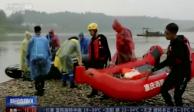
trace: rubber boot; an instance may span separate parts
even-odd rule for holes
[[[67,73],[62,73],[62,85],[63,87],[67,86]]]
[[[69,75],[70,87],[71,88],[76,88],[77,87],[74,82],[74,74],[72,73],[70,74]]]
[[[86,96],[89,98],[92,98],[96,96],[97,94],[98,96],[98,91],[96,89],[92,88],[92,90],[90,94]]]
[[[110,98],[110,97],[104,94],[103,94],[101,98],[99,99],[101,100],[105,100]]]
[[[28,72],[24,72],[22,73],[23,81],[32,81],[30,77],[30,73]]]
[[[39,78],[40,79],[35,80],[35,88],[36,90],[35,95],[39,96],[43,96],[44,94],[44,87],[45,83],[43,79]]]

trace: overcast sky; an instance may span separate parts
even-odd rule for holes
[[[155,16],[164,18],[179,19],[194,20],[194,0],[0,0],[0,9],[4,9],[8,13],[11,11],[21,9],[31,9],[40,11],[53,12],[69,11],[74,12],[97,12],[104,13],[109,15],[130,16],[150,16],[154,17]]]

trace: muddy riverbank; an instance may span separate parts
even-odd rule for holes
[[[39,105],[40,106],[91,106],[134,106],[138,105],[149,106],[163,106],[164,102],[160,94],[148,100],[143,101],[139,102],[127,102],[117,101],[110,99],[101,100],[100,98],[101,94],[99,96],[92,98],[87,98],[87,94],[89,94],[91,90],[89,86],[85,85],[79,85],[78,88],[72,89],[68,87],[62,87],[61,82],[61,81],[57,80],[49,80],[51,81],[46,81],[45,89],[45,95],[41,97],[38,97]],[[33,96],[35,91],[34,92],[33,82],[26,81],[20,80],[11,80],[0,84],[0,108],[5,109],[5,97],[8,96]],[[183,97],[185,105],[188,106],[194,106],[194,79],[192,79],[189,83],[185,93]]]

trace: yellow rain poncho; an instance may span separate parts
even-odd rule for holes
[[[61,71],[62,67],[61,66],[60,59],[56,54],[54,61],[54,66],[57,68],[59,68],[57,69]],[[59,51],[59,50],[58,49],[58,51]]]
[[[67,73],[71,71],[72,71],[73,67],[73,64],[71,60],[74,58],[78,59],[78,63],[81,63],[82,62],[81,55],[81,51],[79,41],[75,39],[70,39],[72,40],[66,40],[58,50],[56,54],[54,62],[54,66],[58,68],[61,72],[67,72]]]
[[[27,58],[26,60],[27,50],[28,44],[31,38],[31,33],[27,31],[26,30],[24,40],[22,41],[20,49],[20,65],[21,69],[24,73],[28,71],[29,71],[29,69],[27,65]]]

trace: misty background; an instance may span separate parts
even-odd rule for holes
[[[44,29],[43,32],[47,32],[51,28],[56,30],[57,32],[62,33],[71,33],[82,32],[80,31],[86,32],[88,23],[93,22],[94,22],[98,23],[100,31],[103,32],[113,32],[112,27],[112,23],[115,18],[119,20],[123,25],[127,27],[133,31],[133,33],[142,32],[142,28],[145,27],[151,28],[151,30],[156,31],[163,31],[165,27],[168,23],[173,22],[177,23],[180,27],[180,31],[183,32],[189,32],[194,31],[194,20],[176,20],[160,18],[156,17],[142,16],[112,16],[106,15],[102,13],[88,13],[90,12],[82,13],[64,12],[52,13],[40,12],[36,11],[26,10],[21,12],[17,12],[12,14],[8,16],[6,14],[2,9],[0,12],[0,32],[3,33],[9,32],[7,33],[22,32],[28,30],[32,31],[33,26],[37,25],[41,25]]]
[[[194,1],[190,0],[185,1],[183,0],[139,0],[124,0],[120,1],[116,0],[78,0],[60,0],[56,1],[50,0],[6,0],[0,0],[0,33],[22,33],[26,30],[34,31],[32,29],[34,25],[41,25],[43,28],[43,32],[47,33],[49,29],[53,29],[60,33],[70,33],[87,32],[87,27],[88,23],[93,22],[98,23],[100,28],[100,32],[113,33],[112,27],[112,23],[114,19],[118,19],[125,26],[132,30],[133,34],[142,33],[142,28],[145,27],[151,28],[152,31],[159,31],[163,32],[166,25],[171,22],[174,22],[178,24],[180,28],[180,32],[194,32],[194,14],[192,14]]]

